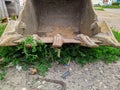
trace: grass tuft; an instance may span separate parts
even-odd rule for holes
[[[2,35],[5,29],[7,24],[1,24],[0,22],[0,37]]]
[[[58,49],[54,48],[53,48],[51,44],[44,44],[40,42],[38,45],[39,46],[33,46],[35,41],[33,40],[32,36],[30,36],[18,46],[12,47],[0,47],[0,55],[3,59],[2,63],[1,61],[0,63],[0,67],[3,67],[9,64],[10,63],[14,64],[12,65],[16,65],[18,64],[23,66],[32,66],[38,70],[40,75],[43,75],[43,77],[50,66],[51,68],[51,63],[56,62],[57,62],[64,65],[68,63],[70,61],[74,61],[82,66],[83,66],[88,63],[91,63],[96,62],[101,60],[108,64],[108,63],[115,62],[117,60],[119,60],[120,53],[120,49],[106,46],[101,46],[97,48],[80,47],[82,46],[75,44],[67,44],[60,48],[60,53],[58,51]],[[31,46],[31,48],[26,47],[26,40],[27,41],[29,41],[27,44],[30,44]],[[59,56],[58,53],[61,54]]]
[[[104,8],[100,6],[95,6],[95,8],[94,6],[95,10],[105,11],[104,10]]]
[[[113,8],[118,9],[120,8],[120,6],[119,5],[114,5],[110,6],[102,6],[102,8],[106,8],[115,9]]]
[[[14,65],[18,65],[18,64],[24,67],[32,66],[38,70],[40,75],[45,76],[46,72],[47,70],[48,72],[48,68],[50,68],[52,63],[55,62],[65,65],[66,64],[70,61],[74,61],[82,66],[83,66],[88,63],[91,63],[96,62],[101,60],[108,64],[109,63],[116,62],[114,61],[119,60],[120,52],[120,48],[117,48],[105,46],[101,46],[97,48],[95,48],[81,47],[80,45],[76,44],[66,44],[62,47],[58,49],[57,48],[53,48],[51,44],[45,44],[40,41],[36,41],[34,40],[32,36],[29,36],[26,40],[22,41],[20,45],[12,47],[13,46],[5,47],[0,47],[0,57],[4,60],[0,61],[0,69],[4,69],[2,68],[12,63]],[[120,33],[119,33],[113,29],[112,28],[113,33],[118,41],[120,42]],[[5,74],[6,74],[4,70],[1,74],[0,72],[0,80],[4,79]],[[2,31],[4,31],[5,25],[3,26],[1,26],[0,29]],[[38,46],[36,46],[36,42],[38,43]],[[26,47],[28,45],[31,47]]]
[[[119,43],[120,41],[120,31],[119,33],[116,29],[112,28],[112,31],[115,37],[118,41]]]

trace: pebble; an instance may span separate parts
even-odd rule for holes
[[[107,89],[107,86],[104,86],[105,89]]]
[[[42,83],[39,81],[37,81],[37,83]]]
[[[41,85],[37,87],[39,89],[43,86]]]
[[[94,85],[92,90],[97,90],[97,89]]]
[[[22,66],[17,65],[16,68],[19,72],[20,71],[22,70]]]
[[[32,82],[27,82],[27,85],[30,85],[31,83]]]
[[[42,84],[45,84],[46,82],[47,81],[43,81]]]
[[[103,74],[103,70],[100,70],[100,73]]]
[[[27,90],[27,88],[22,88],[22,90]]]
[[[69,71],[72,71],[72,68],[69,68]]]
[[[85,83],[86,82],[89,80],[85,79]]]
[[[61,90],[61,86],[56,86],[58,90]]]
[[[111,90],[109,89],[114,90],[118,90],[116,89],[120,90],[120,89],[117,88],[120,88],[120,84],[118,84],[120,79],[120,69],[119,67],[115,67],[117,68],[111,66],[111,69],[110,69],[106,66],[105,68],[101,68],[101,65],[99,69],[98,68],[94,70],[93,70],[89,68],[88,69],[87,74],[84,72],[87,72],[83,69],[79,71],[75,71],[73,69],[71,73],[73,73],[71,76],[65,80],[64,81],[67,85],[67,87],[70,87],[66,90]],[[32,90],[36,90],[36,89],[40,90],[44,89],[45,90],[49,90],[49,88],[53,88],[50,90],[60,90],[58,89],[62,87],[58,85],[56,85],[56,84],[45,81],[39,79],[39,77],[41,78],[40,76],[36,75],[37,76],[30,75],[28,76],[31,78],[28,82],[27,80],[27,84],[31,84],[29,85],[31,86],[27,85],[32,88],[32,86],[37,88],[35,89],[29,89]],[[47,78],[56,79],[54,78],[55,76],[58,81],[58,79],[62,80],[60,76],[60,75],[64,73],[62,72],[57,73],[49,72],[48,76],[44,77]],[[17,85],[13,84],[16,82],[9,81],[12,80],[11,77],[7,79],[8,81],[5,82],[3,80],[0,84],[4,82],[6,84],[7,83],[9,86],[2,84],[4,86],[3,88],[7,86],[8,88],[19,86],[21,85]],[[19,90],[28,90],[27,86],[25,89],[22,85],[22,88]],[[0,89],[1,90],[14,90],[12,89]],[[17,70],[16,70],[19,76],[21,76]],[[17,80],[21,80],[22,78],[18,79],[14,79]],[[35,83],[32,84],[32,83],[34,79]],[[100,72],[102,73],[104,74],[100,74]],[[10,76],[14,76],[13,74]],[[97,64],[96,67],[98,67]],[[76,72],[74,73],[72,72]],[[114,74],[111,74],[112,73]],[[35,77],[37,78],[34,78]],[[116,78],[113,78],[114,77]],[[13,85],[10,85],[11,84]]]
[[[85,71],[88,71],[88,68],[85,68]]]
[[[104,84],[102,83],[104,82],[100,82],[100,85]]]

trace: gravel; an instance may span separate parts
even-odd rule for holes
[[[83,67],[72,62],[70,64],[71,71],[69,72],[72,74],[65,79],[62,78],[61,75],[68,70],[65,66],[61,65],[53,64],[55,65],[51,68],[49,70],[44,78],[51,79],[54,80],[59,80],[65,82],[67,86],[67,90],[120,90],[120,61],[119,61],[116,63],[108,64],[108,65],[102,62],[92,63],[94,64],[88,64]],[[44,77],[42,77],[38,75],[32,75],[28,74],[28,71],[20,71],[20,72],[13,67],[14,68],[9,68],[8,71],[7,75],[4,81],[0,81],[0,90],[36,90],[61,90],[62,86],[58,84],[54,83],[46,82],[47,81],[42,81],[38,78],[42,78]]]

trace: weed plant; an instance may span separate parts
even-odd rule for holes
[[[0,55],[3,59],[0,65],[1,68],[11,63],[14,65],[18,65],[18,64],[24,67],[28,66],[32,66],[38,70],[40,75],[42,75],[44,76],[46,71],[48,71],[48,68],[51,67],[51,63],[56,62],[60,63],[58,64],[63,64],[63,65],[67,64],[70,60],[75,62],[83,66],[87,63],[90,63],[95,62],[101,60],[102,60],[107,63],[110,63],[115,61],[119,59],[120,53],[120,49],[106,46],[101,46],[97,48],[94,48],[82,47],[79,45],[73,44],[69,44],[63,45],[63,47],[59,48],[61,49],[53,48],[51,44],[45,44],[37,40],[38,46],[34,46],[36,45],[35,40],[33,40],[32,35],[25,40],[18,46],[10,47],[0,47]],[[32,46],[30,47],[26,47],[28,44]],[[60,55],[57,54],[59,54],[59,50],[60,50]]]
[[[120,7],[119,5],[114,5],[110,6],[101,6],[102,8],[106,8],[115,9],[119,9]]]
[[[104,11],[104,8],[100,6],[95,6],[94,9],[97,10]]]
[[[115,37],[118,41],[119,43],[120,41],[120,33],[118,31],[117,32],[115,28],[111,28],[113,33]]]
[[[4,24],[0,23],[0,36],[1,36],[5,29],[6,25],[4,22]]]
[[[102,5],[104,6],[96,5],[95,4],[94,9],[97,10],[104,11],[105,8],[112,9],[119,9],[120,7],[120,5],[114,5],[108,6]]]
[[[102,60],[103,61],[108,64],[109,63],[114,62],[117,60],[119,60],[120,53],[120,49],[118,48],[111,47],[107,46],[100,46],[97,48],[93,48],[83,47],[78,44],[66,44],[64,45],[60,48],[53,48],[51,44],[45,44],[40,41],[38,41],[34,40],[32,36],[27,37],[25,40],[21,42],[19,46],[17,46],[11,47],[13,46],[5,47],[0,47],[0,56],[2,59],[2,61],[0,61],[0,68],[2,69],[6,66],[12,63],[12,65],[20,65],[24,68],[26,68],[30,66],[37,69],[38,70],[40,75],[44,76],[49,67],[51,67],[51,63],[56,62],[57,62],[64,65],[68,63],[70,61],[74,61],[82,66],[83,66],[87,63],[90,63]],[[118,41],[120,42],[120,33],[119,33],[114,30],[113,31],[113,32]],[[3,79],[5,74],[5,72],[1,73],[0,74],[0,78]],[[37,42],[37,47],[36,45]]]

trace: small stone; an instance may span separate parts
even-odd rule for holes
[[[107,87],[108,86],[104,86],[105,90]]]
[[[100,85],[104,84],[102,83],[104,82],[100,82]]]
[[[85,71],[88,71],[88,68],[85,68]]]
[[[97,89],[94,85],[92,90],[97,90]]]
[[[104,73],[103,70],[100,70],[100,73],[103,74]]]
[[[30,67],[30,71],[32,75],[38,74],[37,73],[37,69],[31,68]]]
[[[41,81],[37,81],[38,84],[42,84],[42,82]]]
[[[56,90],[61,90],[61,86],[54,86],[58,89]]]
[[[22,90],[27,90],[27,88],[22,88]]]
[[[20,71],[22,70],[22,66],[17,65],[16,68],[19,72]]]
[[[43,81],[42,84],[45,84],[46,82],[47,81]]]
[[[40,83],[40,81],[37,81],[37,83]]]
[[[32,82],[27,82],[27,85],[30,85],[31,83]]]
[[[69,71],[72,71],[72,68],[69,68]]]
[[[43,86],[41,85],[37,87],[39,89]]]
[[[89,80],[85,79],[85,83],[86,82]]]

